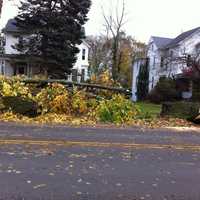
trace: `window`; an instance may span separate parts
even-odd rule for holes
[[[86,60],[86,49],[82,49],[82,60]]]
[[[164,59],[165,58],[161,57],[160,65],[161,69],[164,65]]]
[[[191,67],[192,63],[192,60],[191,55],[187,55],[187,67]]]

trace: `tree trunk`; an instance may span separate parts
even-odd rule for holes
[[[117,56],[118,52],[118,38],[116,38],[118,37],[114,38],[113,44],[113,48],[112,52],[113,54],[112,69],[112,76],[114,80],[117,80],[118,76],[118,54]]]

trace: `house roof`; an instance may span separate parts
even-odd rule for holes
[[[175,46],[179,44],[179,42],[183,41],[185,39],[190,36],[197,31],[200,30],[200,27],[196,27],[198,28],[195,28],[191,30],[184,32],[178,36],[174,39],[167,45],[166,46],[165,48],[170,48]]]
[[[12,19],[8,20],[8,21],[4,29],[3,28],[3,32],[16,32],[14,33],[20,32],[19,28],[17,28],[16,24],[16,20],[15,19]]]
[[[153,40],[158,48],[161,49],[159,48],[163,48],[170,43],[173,39],[169,38],[165,38],[161,37],[152,36]]]
[[[172,48],[176,46],[182,41],[193,34],[194,33],[199,30],[200,30],[200,27],[196,27],[198,28],[195,28],[191,30],[184,32],[175,38],[174,39],[170,38],[166,38],[162,37],[152,36],[154,42],[159,49],[161,49]]]

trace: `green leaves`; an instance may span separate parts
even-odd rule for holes
[[[97,115],[101,122],[109,122],[119,124],[121,124],[129,122],[136,118],[138,111],[134,104],[128,99],[121,95],[115,95],[109,100],[105,100],[101,102],[97,109]]]

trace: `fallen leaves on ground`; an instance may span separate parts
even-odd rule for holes
[[[195,125],[195,124],[186,120],[177,118],[157,118],[153,119],[144,120],[146,119],[139,120],[141,119],[135,121],[133,124],[135,123],[135,125],[149,128],[158,128],[175,127],[194,127]]]
[[[113,124],[104,124],[100,123],[94,119],[90,119],[86,117],[74,117],[69,115],[61,114],[50,113],[38,116],[39,117],[31,118],[17,114],[12,113],[14,112],[6,112],[0,114],[0,120],[4,122],[13,122],[29,124],[47,124],[62,125],[83,126],[106,127],[134,127],[155,128],[176,127],[192,127],[196,126],[193,123],[183,119],[175,118],[163,118],[143,119],[139,119],[133,120],[126,124],[119,125]]]

